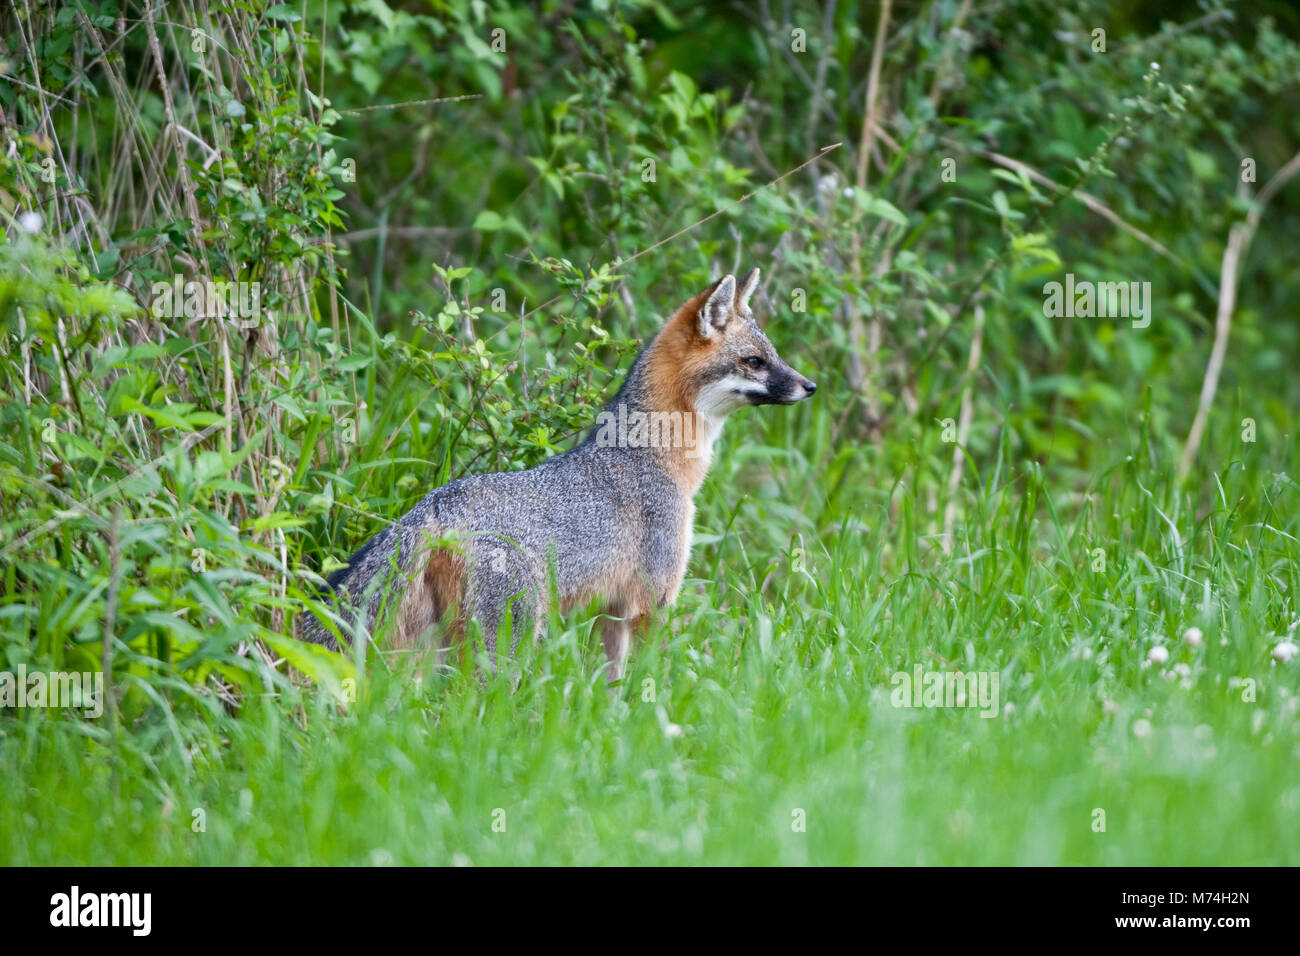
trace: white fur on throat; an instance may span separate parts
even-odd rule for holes
[[[763,387],[739,375],[730,374],[725,377],[710,383],[701,389],[695,400],[697,446],[705,455],[711,455],[712,445],[720,433],[727,417],[735,411],[750,404],[746,396],[750,394],[762,395],[765,391]]]
[[[759,395],[765,394],[765,388],[739,375],[730,374],[723,378],[710,383],[701,389],[695,401],[696,413],[704,417],[717,420],[720,427],[722,421],[733,412],[750,404],[746,396],[750,394]]]

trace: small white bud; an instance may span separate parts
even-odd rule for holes
[[[1186,629],[1182,636],[1185,643],[1191,647],[1200,647],[1203,643],[1203,632],[1197,627],[1193,626]]]
[[[1274,647],[1272,655],[1275,660],[1281,663],[1287,663],[1295,657],[1297,653],[1297,645],[1289,641],[1283,641]]]
[[[1150,649],[1147,656],[1148,660],[1155,664],[1163,664],[1167,662],[1169,658],[1169,653],[1168,649],[1161,645],[1156,645]]]

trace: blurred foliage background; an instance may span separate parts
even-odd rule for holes
[[[189,699],[201,707],[232,705],[248,690],[290,691],[285,662],[333,686],[354,666],[286,637],[313,580],[437,484],[465,473],[527,467],[572,444],[663,317],[721,273],[763,267],[760,316],[781,353],[821,385],[815,404],[738,418],[700,504],[700,567],[747,560],[725,530],[740,531],[764,562],[864,523],[899,522],[907,531],[879,557],[882,576],[933,567],[982,519],[973,502],[1007,480],[1028,509],[1081,509],[1114,482],[1139,480],[1200,510],[1214,504],[1216,472],[1235,462],[1262,487],[1290,458],[1300,350],[1296,250],[1300,185],[1282,182],[1300,144],[1300,14],[1291,3],[944,0],[887,3],[473,2],[18,0],[0,12],[0,628],[0,666],[107,667],[120,705],[138,717]],[[1152,320],[1047,318],[1043,286],[1068,274],[1092,281],[1150,282]],[[1228,236],[1259,209],[1258,234],[1242,249],[1224,358],[1200,440],[1189,443],[1211,359]],[[260,283],[262,312],[247,323],[159,302],[178,280]],[[909,488],[907,515],[890,495],[900,482]]]

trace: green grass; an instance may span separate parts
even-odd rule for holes
[[[729,864],[1297,864],[1294,818],[1300,805],[1300,661],[1279,665],[1270,654],[1296,616],[1298,489],[1256,448],[1181,493],[1140,455],[1099,474],[1085,494],[1052,497],[1031,465],[968,476],[961,537],[945,555],[914,479],[926,459],[948,461],[944,447],[916,449],[895,483],[849,474],[827,497],[826,411],[766,422],[767,446],[731,438],[702,495],[697,547],[682,598],[637,652],[622,688],[607,691],[589,614],[554,624],[548,642],[490,681],[450,665],[414,684],[409,661],[371,660],[356,702],[345,708],[308,685],[299,696],[247,699],[236,717],[176,694],[167,720],[156,707],[117,729],[31,710],[6,719],[0,746],[0,860],[8,864],[424,864],[706,863]],[[998,672],[1001,714],[986,720],[973,709],[893,707],[890,675],[920,667]],[[1157,634],[1171,654],[1165,666],[1142,666]],[[802,511],[782,487],[816,489]],[[789,559],[792,533],[803,541],[802,574]],[[1179,638],[1193,624],[1205,632],[1199,649]],[[191,829],[194,810],[204,810],[205,832]],[[1105,810],[1105,832],[1094,832],[1095,809]],[[1094,548],[1106,551],[1105,570],[1096,570]]]
[[[178,4],[161,20],[139,1],[0,7],[5,143],[0,158],[0,669],[106,670],[124,696],[110,717],[0,707],[0,864],[512,863],[1293,864],[1300,862],[1300,660],[1273,660],[1300,618],[1300,450],[1290,441],[1300,397],[1294,256],[1278,238],[1295,231],[1297,30],[1277,0],[1242,22],[1184,1],[1153,17],[1147,5],[1088,2],[1069,25],[1046,3],[858,5],[783,4],[779,19],[706,4],[620,4],[569,24],[563,4],[402,4]],[[812,402],[737,414],[700,496],[689,582],[612,692],[605,685],[592,608],[552,622],[547,641],[487,680],[474,667],[372,654],[349,701],[336,695],[353,664],[287,637],[311,578],[453,476],[537,462],[585,427],[660,319],[721,275],[759,265],[766,280],[757,315],[782,355],[821,384]],[[1064,277],[1150,283],[1154,321],[1048,318],[1044,284]],[[151,289],[180,275],[187,281],[260,281],[266,294],[255,330],[158,306]],[[916,670],[998,675],[997,711],[894,707],[893,678]],[[1173,481],[1216,342],[1228,344],[1192,479]],[[1230,328],[1218,319],[1227,243],[1250,208],[1262,219],[1241,263]],[[957,420],[970,424],[959,488],[949,489]],[[804,67],[782,46],[794,24],[813,27]],[[1084,23],[1109,29],[1113,52],[1093,56]],[[479,55],[498,20],[510,53]],[[879,130],[861,107],[870,88],[880,89]]]

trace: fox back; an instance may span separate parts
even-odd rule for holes
[[[539,637],[551,595],[564,611],[600,598],[608,615],[601,626],[610,681],[620,678],[631,635],[646,624],[653,609],[675,603],[689,560],[695,495],[711,462],[713,445],[728,415],[747,405],[792,404],[813,394],[815,385],[786,365],[755,321],[749,306],[760,276],[756,268],[740,284],[729,274],[682,305],[637,356],[622,386],[582,443],[528,470],[470,476],[433,490],[404,516],[368,541],[327,583],[326,599],[344,636],[390,628],[394,648],[443,646],[464,635],[471,620],[480,628],[490,656],[495,656],[498,635],[508,621],[511,653],[525,636]],[[316,616],[300,617],[301,638],[337,648],[337,638]]]

